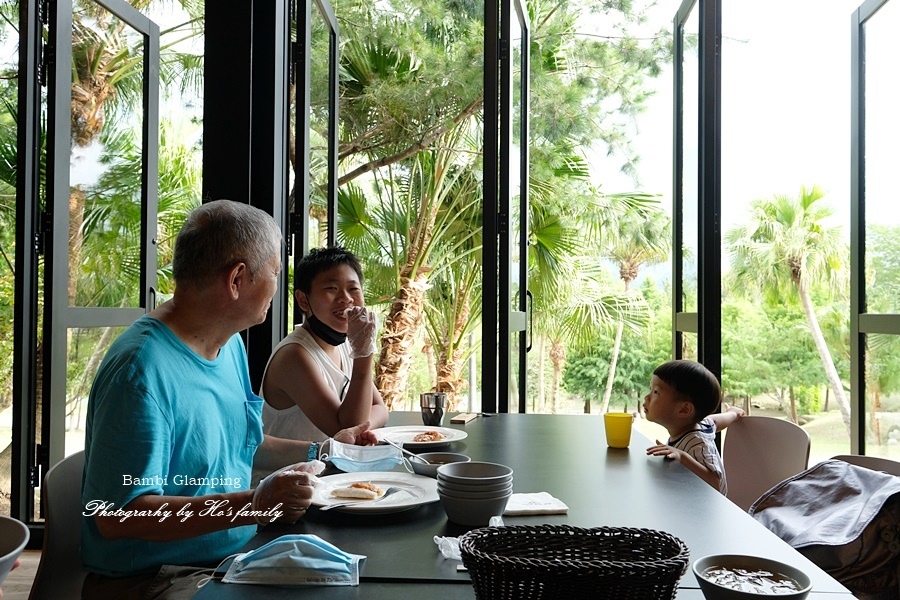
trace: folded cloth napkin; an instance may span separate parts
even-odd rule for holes
[[[567,514],[569,508],[565,503],[546,492],[540,492],[536,493],[515,493],[510,496],[505,510],[503,514],[508,516],[523,515],[554,514]]]

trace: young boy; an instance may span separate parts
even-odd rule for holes
[[[745,414],[740,408],[726,406],[725,412],[713,414],[720,404],[721,389],[715,376],[700,363],[684,360],[677,360],[662,364],[655,370],[651,379],[650,390],[644,400],[643,406],[647,419],[665,427],[669,434],[668,444],[664,444],[657,440],[655,445],[647,449],[647,455],[662,456],[676,460],[725,495],[727,491],[726,478],[721,458],[715,444],[715,432],[724,429]]]
[[[364,307],[361,265],[353,254],[340,247],[314,249],[302,259],[295,272],[295,298],[305,316],[304,323],[288,335],[274,350],[264,374],[260,394],[264,399],[263,416],[264,432],[284,438],[322,441],[344,428],[346,423],[359,424],[368,421],[373,429],[381,427],[387,422],[388,412],[373,380],[373,364],[376,347],[376,317]]]

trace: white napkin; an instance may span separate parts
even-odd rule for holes
[[[523,515],[554,514],[567,514],[569,508],[565,503],[546,492],[540,492],[536,493],[515,493],[510,496],[505,510],[503,514],[508,516]]]

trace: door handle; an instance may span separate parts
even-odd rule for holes
[[[528,317],[528,326],[526,332],[526,353],[531,351],[532,347],[533,327],[533,295],[531,291],[526,289],[526,295],[527,303],[526,310]]]

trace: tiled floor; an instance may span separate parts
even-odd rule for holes
[[[17,568],[10,572],[2,586],[3,594],[3,600],[27,600],[30,592],[31,586],[37,570],[41,554],[40,550],[27,550],[22,553],[20,560],[22,564]]]

